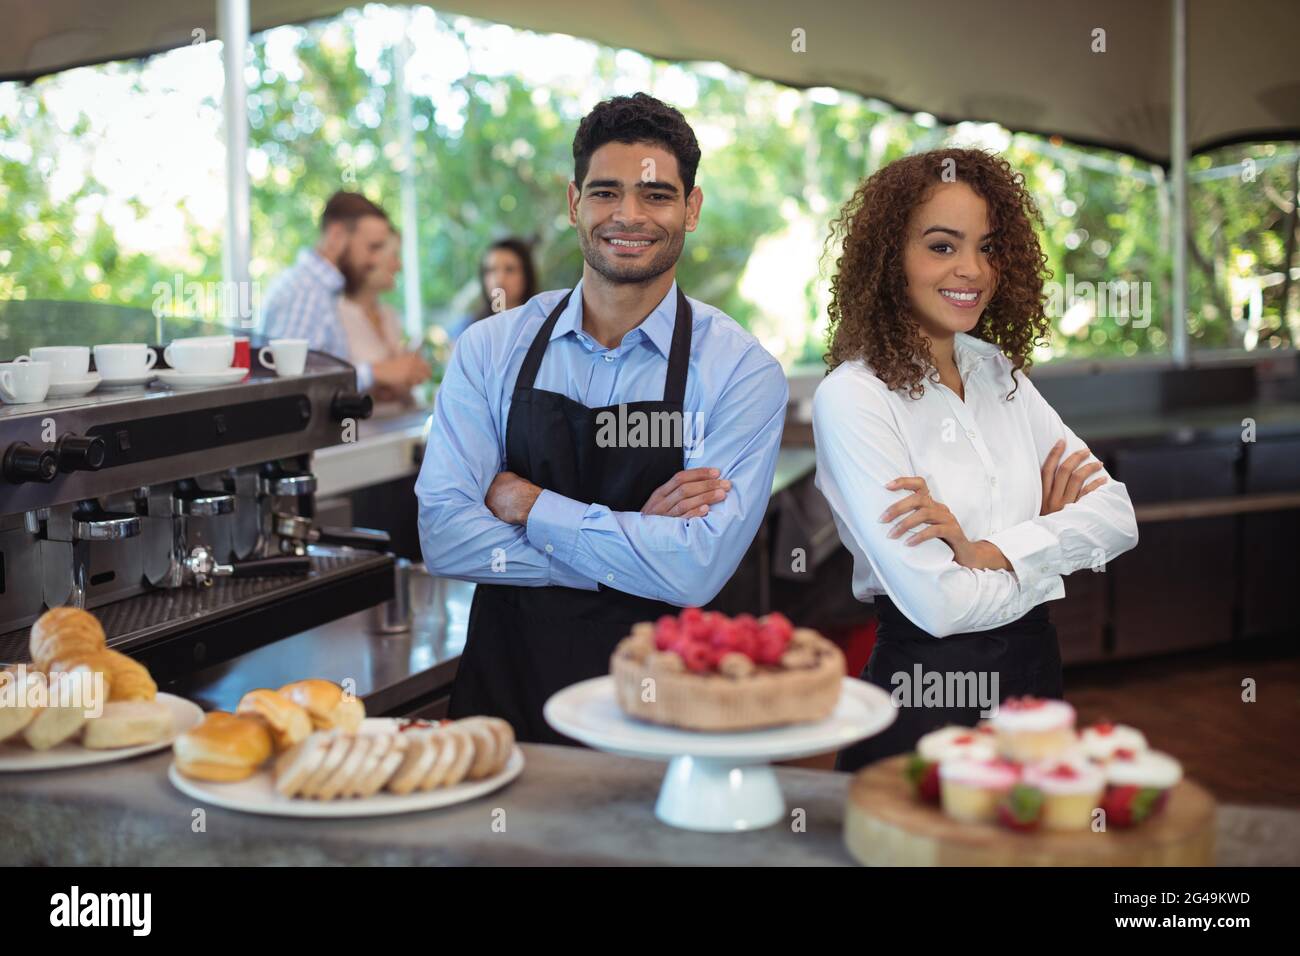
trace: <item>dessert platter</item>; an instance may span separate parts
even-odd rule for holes
[[[180,792],[215,806],[255,814],[304,817],[354,817],[386,815],[439,808],[479,797],[505,786],[522,772],[524,759],[509,722],[493,717],[471,717],[453,722],[366,717],[362,702],[331,681],[307,678],[278,689],[252,689],[241,698],[234,713],[208,712],[202,723],[176,738],[168,778]]]
[[[556,693],[545,705],[544,718],[559,732],[595,748],[625,756],[669,761],[654,812],[662,822],[687,829],[731,833],[769,826],[784,817],[785,806],[771,762],[833,751],[880,732],[896,718],[886,691],[845,675],[844,657],[837,646],[809,628],[796,628],[781,614],[734,617],[688,607],[677,616],[666,615],[654,623],[638,623],[612,653],[610,675],[581,682]]]
[[[1139,729],[1105,720],[1077,731],[1074,708],[1063,701],[1027,697],[1004,700],[994,715],[972,727],[946,726],[921,737],[914,753],[879,761],[859,772],[851,785],[845,817],[845,844],[854,857],[867,865],[1066,866],[1212,865],[1215,801],[1203,788],[1184,778],[1181,765],[1173,756],[1152,749]]]
[[[16,665],[0,670],[0,772],[47,770],[116,761],[166,748],[182,733],[203,719],[200,707],[180,697],[159,692],[147,669],[134,659],[107,647],[103,628],[92,614],[70,606],[50,609],[37,620],[30,631],[31,664]]]

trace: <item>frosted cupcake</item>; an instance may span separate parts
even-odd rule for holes
[[[1100,767],[1075,753],[1065,758],[1054,758],[1026,767],[1024,773],[1024,783],[1044,794],[1040,824],[1043,828],[1053,830],[1081,830],[1090,827],[1092,811],[1100,805],[1106,786],[1106,776]]]
[[[1176,759],[1160,751],[1149,750],[1138,753],[1119,753],[1103,767],[1107,788],[1102,806],[1106,811],[1108,824],[1123,827],[1133,826],[1159,813],[1167,803],[1169,792],[1182,778],[1182,766]]]
[[[944,760],[939,766],[942,808],[947,815],[962,822],[995,822],[998,816],[997,807],[999,802],[1020,779],[1020,767],[1003,760],[979,760],[967,758]]]
[[[1136,754],[1147,751],[1149,747],[1145,736],[1137,729],[1127,725],[1102,721],[1083,729],[1080,735],[1083,752],[1089,759],[1103,764],[1108,763],[1119,753]]]
[[[961,758],[981,760],[993,760],[996,756],[996,748],[992,736],[964,726],[949,725],[931,732],[920,738],[915,752],[906,764],[906,773],[918,798],[926,802],[936,804],[940,803],[940,783],[938,775],[938,767],[942,761]]]
[[[1063,701],[1028,697],[1009,698],[1001,703],[995,716],[989,719],[995,731],[999,753],[1005,758],[1018,763],[1030,763],[1062,755],[1077,742],[1074,707]]]

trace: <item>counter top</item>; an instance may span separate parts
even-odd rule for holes
[[[804,809],[802,833],[787,824],[748,833],[702,834],[667,827],[652,815],[664,764],[560,746],[522,745],[527,763],[521,777],[500,791],[453,807],[396,816],[334,820],[269,817],[205,807],[204,832],[194,832],[196,802],[177,791],[165,777],[172,756],[165,752],[96,767],[0,776],[0,820],[6,835],[0,841],[0,865],[468,865],[845,865],[853,863],[842,844],[842,818],[850,774],[782,767],[777,770],[789,810]],[[1222,865],[1294,865],[1300,862],[1300,810],[1230,806],[1219,808],[1217,861]]]

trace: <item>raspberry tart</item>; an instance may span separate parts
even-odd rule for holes
[[[829,716],[837,705],[846,668],[843,654],[836,645],[809,628],[796,628],[779,612],[757,619],[745,613],[734,618],[689,607],[676,616],[666,615],[657,622],[637,624],[615,649],[610,662],[617,700],[624,713],[647,722],[699,731],[740,731],[822,720]]]

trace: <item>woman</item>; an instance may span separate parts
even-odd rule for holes
[[[355,364],[365,363],[376,364],[406,355],[400,319],[395,309],[379,300],[379,296],[395,288],[396,276],[401,266],[400,234],[393,230],[375,267],[359,277],[345,273],[345,288],[339,303],[339,315],[348,344],[350,360]],[[413,404],[415,400],[411,391],[376,384],[372,390],[379,411],[395,411]],[[428,378],[429,369],[421,363],[423,370],[422,380]]]
[[[453,332],[453,337],[457,337],[474,322],[496,313],[515,308],[529,301],[539,290],[530,245],[520,238],[508,237],[492,242],[481,261],[479,273],[481,296],[477,312],[462,319]]]
[[[829,373],[816,392],[813,412],[818,486],[831,505],[842,541],[854,556],[854,596],[877,606],[877,640],[863,678],[892,692],[898,717],[887,731],[841,753],[838,766],[849,771],[873,760],[912,749],[920,735],[948,723],[971,724],[1008,695],[1063,696],[1060,650],[1045,602],[1064,597],[1063,576],[1085,568],[1096,569],[1137,545],[1138,534],[1130,497],[1051,408],[1024,373],[1033,346],[1049,331],[1042,288],[1048,272],[1034,229],[1039,213],[1021,178],[1002,158],[975,150],[947,149],[900,159],[865,180],[835,222],[830,240],[843,243],[831,289]],[[937,675],[943,675],[941,699],[922,697]]]

